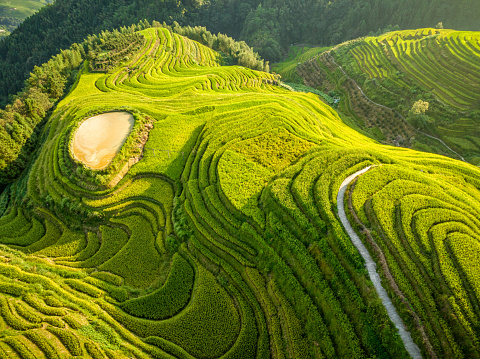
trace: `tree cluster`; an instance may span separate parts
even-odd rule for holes
[[[168,26],[164,23],[162,26],[167,28],[180,35],[187,37],[213,49],[221,54],[226,65],[241,65],[256,70],[269,72],[269,67],[268,62],[265,62],[245,41],[237,41],[231,37],[228,36],[221,33],[213,34],[204,27],[198,26],[193,27],[189,26],[181,27],[178,23],[174,22],[173,26]],[[154,26],[160,26],[160,24],[154,21]]]

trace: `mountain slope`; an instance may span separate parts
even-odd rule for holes
[[[103,31],[98,35],[92,35],[79,44],[73,44],[68,50],[63,50],[40,67],[36,67],[27,80],[22,92],[18,93],[13,103],[6,106],[4,110],[0,110],[0,188],[12,183],[26,167],[39,140],[38,136],[44,123],[60,100],[75,82],[84,60],[89,60],[92,71],[99,72],[104,72],[112,69],[128,60],[141,46],[144,38],[134,32],[150,26],[147,22],[143,21],[138,24],[112,31]],[[162,25],[172,31],[196,40],[221,52],[221,57],[219,61],[223,64],[238,64],[257,70],[268,70],[268,65],[247,45],[243,42],[236,42],[231,38],[222,34],[213,35],[203,27],[170,27]],[[158,27],[163,27],[158,22],[154,24]]]
[[[475,166],[436,155],[381,145],[346,126],[333,109],[319,101],[317,96],[289,91],[277,86],[274,76],[239,66],[221,66],[219,53],[161,27],[140,31],[144,44],[126,62],[103,71],[101,62],[86,64],[72,91],[59,103],[41,133],[42,143],[31,167],[0,197],[0,259],[1,351],[35,356],[82,355],[88,357],[182,358],[245,357],[271,358],[344,357],[408,357],[369,280],[362,260],[341,225],[336,212],[336,197],[340,185],[347,176],[370,165],[377,165],[359,178],[350,195],[352,223],[356,214],[364,227],[365,243],[376,260],[390,296],[424,356],[451,357],[474,357],[479,355],[477,328],[479,317],[474,251],[477,245],[480,172]],[[72,143],[76,129],[85,118],[111,111],[128,111],[136,118],[132,132],[110,166],[100,172],[86,167],[72,156]]]
[[[479,163],[479,154],[477,125],[480,120],[479,85],[477,77],[480,68],[479,33],[432,29],[421,29],[387,33],[379,37],[366,37],[337,46],[297,66],[296,73],[307,85],[327,92],[334,91],[343,98],[338,108],[352,120],[353,125],[366,131],[379,140],[394,144],[465,159],[475,164]]]
[[[0,3],[0,39],[8,35],[23,21],[28,17],[32,15],[42,7],[52,1],[40,0],[36,0],[32,1],[30,0],[24,1],[25,0],[18,1],[2,0]]]
[[[53,55],[92,34],[127,26],[143,20],[165,22],[172,26],[175,21],[184,26],[205,26],[214,33],[220,32],[239,40],[245,40],[268,61],[280,61],[283,52],[292,44],[299,43],[319,44],[327,46],[397,26],[402,29],[433,26],[442,21],[446,27],[464,30],[480,30],[480,8],[475,0],[461,0],[454,2],[443,0],[424,0],[420,1],[406,0],[337,0],[333,1],[315,0],[250,0],[174,1],[136,0],[132,2],[121,0],[100,1],[88,0],[75,1],[57,0],[27,20],[0,44],[0,104],[6,104],[10,97],[20,90],[35,65],[39,66]]]

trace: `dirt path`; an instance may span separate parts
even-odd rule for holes
[[[367,249],[354,230],[349,221],[346,215],[344,207],[344,200],[347,187],[355,178],[368,171],[371,167],[370,165],[346,178],[341,185],[337,197],[337,206],[340,219],[352,242],[360,253],[364,260],[370,278],[386,310],[389,317],[396,327],[407,351],[413,359],[422,358],[420,350],[418,346],[413,341],[410,334],[396,310],[386,291],[382,286],[380,277],[376,270],[376,265]]]

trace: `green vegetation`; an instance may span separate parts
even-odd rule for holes
[[[288,55],[286,59],[280,63],[272,65],[272,71],[277,73],[281,75],[284,82],[302,82],[300,77],[297,72],[297,66],[323,52],[329,49],[325,47],[308,47],[290,46]]]
[[[456,109],[467,110],[478,104],[478,97],[479,85],[475,80],[480,67],[480,50],[476,45],[479,37],[479,33],[449,31],[450,30],[419,29],[421,30],[395,32],[375,38],[367,38],[349,51],[355,59],[359,68],[363,71],[369,80],[375,78],[379,80],[386,78],[405,91],[409,79],[420,88],[431,92],[430,96],[447,105]],[[462,81],[454,77],[454,73],[462,77]],[[340,49],[335,52],[343,53]]]
[[[316,94],[330,105],[332,105],[336,104],[336,99],[335,99],[331,96],[323,92],[311,87],[305,85],[294,83],[286,83],[283,85],[285,85],[291,88],[292,90],[300,92],[312,93]]]
[[[171,272],[164,285],[154,292],[142,297],[129,300],[121,304],[121,308],[133,316],[142,317],[149,319],[159,320],[174,316],[182,309],[184,308],[190,298],[190,293],[192,289],[194,281],[194,274],[193,270],[189,264],[176,253],[172,260]]]
[[[477,130],[480,119],[479,85],[477,81],[480,67],[479,32],[427,29],[390,32],[378,37],[367,37],[341,44],[298,66],[296,70],[302,77],[302,82],[321,91],[338,94],[341,98],[339,109],[353,126],[362,130],[370,136],[383,142],[441,154],[456,158],[463,158],[475,164],[480,154],[480,148],[477,139]]]
[[[4,110],[0,110],[0,185],[11,183],[25,168],[36,145],[44,139],[38,136],[44,122],[60,99],[65,95],[69,87],[84,86],[85,82],[77,83],[80,73],[85,72],[84,77],[99,79],[92,72],[105,72],[130,61],[131,57],[143,55],[136,52],[142,47],[144,38],[134,32],[150,26],[145,20],[136,25],[111,32],[103,30],[100,35],[90,36],[80,44],[74,44],[67,50],[63,51],[32,72],[23,91],[17,94],[14,102],[6,106]],[[213,35],[201,27],[180,27],[176,23],[172,28],[154,21],[156,27],[163,27],[181,34],[198,40],[222,53],[221,63],[237,64],[258,70],[268,71],[268,65],[243,42],[237,42],[223,34]],[[101,183],[106,173],[99,174],[81,170],[94,177],[93,182]],[[124,146],[123,155],[126,156],[132,153],[134,144],[130,142]],[[139,115],[132,109],[138,122],[143,125],[149,119]],[[108,90],[108,84],[99,82],[95,85],[102,90]],[[91,114],[102,112],[104,110],[95,109]],[[168,48],[175,44],[167,43]],[[132,67],[137,65],[133,60]],[[140,131],[139,126],[134,131]]]
[[[3,37],[8,36],[20,23],[28,17],[32,15],[45,5],[52,2],[52,0],[0,0],[0,42]]]
[[[478,235],[478,192],[475,188],[478,184],[478,176],[473,168],[461,170],[457,167],[445,168],[441,174],[437,170],[438,160],[423,160],[399,168],[393,165],[383,165],[369,171],[358,180],[352,197],[353,207],[364,223],[368,224],[395,280],[410,306],[420,318],[434,351],[443,352],[445,357],[474,357],[478,355],[478,335],[475,330],[478,319],[478,308],[477,279],[474,273],[475,261],[467,263],[475,252]],[[446,310],[456,314],[447,318],[442,315]],[[455,186],[449,186],[454,180]]]
[[[134,0],[127,2],[120,0],[101,1],[93,0],[56,0],[27,19],[10,35],[0,42],[0,102],[2,106],[12,101],[12,97],[23,88],[24,82],[35,67],[44,63],[60,50],[68,48],[74,43],[80,43],[89,35],[129,26],[144,20],[165,22],[169,25],[179,24],[183,26],[205,26],[214,34],[221,33],[238,40],[245,41],[266,60],[275,62],[282,61],[292,44],[314,44],[322,46],[331,46],[344,41],[367,35],[375,36],[391,30],[433,27],[440,23],[446,28],[453,28],[461,30],[479,30],[480,9],[476,0],[387,0],[347,0],[337,1],[315,0],[212,0],[208,1],[196,0],[165,1],[149,0]],[[29,3],[28,7],[48,0],[16,0],[15,3]],[[202,31],[195,40],[207,45],[203,40],[209,37],[208,32]],[[227,60],[236,53],[230,53],[220,49]],[[2,0],[1,4],[13,3],[13,0]]]
[[[0,198],[5,208],[0,214],[0,355],[13,349],[20,357],[48,357],[81,356],[95,358],[335,358],[405,358],[409,357],[368,278],[364,264],[337,217],[336,197],[340,185],[347,176],[369,165],[378,165],[359,178],[350,196],[353,208],[376,242],[365,239],[377,260],[389,294],[423,354],[439,357],[478,357],[478,288],[475,260],[480,192],[480,171],[475,166],[445,157],[382,145],[346,126],[333,108],[320,100],[318,94],[286,90],[273,75],[240,65],[225,66],[225,55],[159,25],[136,32],[126,31],[106,36],[108,49],[96,48],[78,75],[75,84],[48,115],[33,162]],[[105,171],[91,171],[73,158],[69,147],[79,123],[94,114],[119,110],[131,112],[137,120],[123,147]]]

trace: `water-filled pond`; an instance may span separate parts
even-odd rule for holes
[[[111,112],[102,114],[89,118],[81,123],[75,134],[73,142],[73,155],[80,161],[89,167],[95,169],[103,169],[107,167],[120,149],[128,136],[134,125],[134,119],[131,113],[125,112]]]

